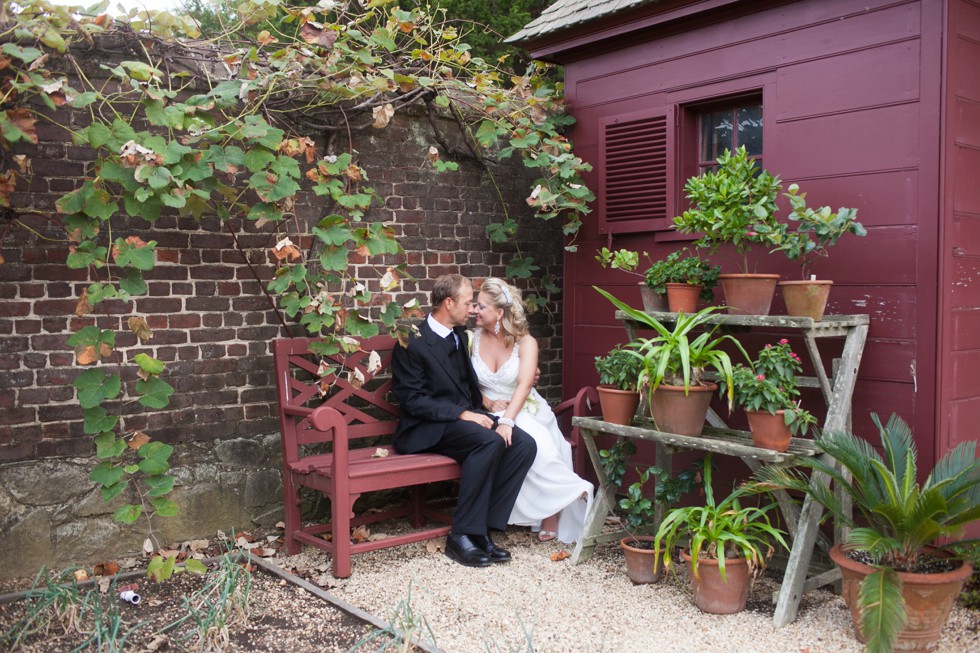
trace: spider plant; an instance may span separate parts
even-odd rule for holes
[[[917,454],[910,427],[894,413],[885,425],[873,413],[872,418],[879,431],[883,455],[879,455],[870,443],[850,433],[822,433],[815,441],[837,464],[829,464],[813,458],[805,459],[801,465],[825,474],[848,495],[860,519],[855,519],[844,510],[840,500],[827,485],[811,482],[802,472],[783,468],[764,467],[755,474],[754,488],[759,490],[790,489],[804,492],[825,508],[836,521],[852,527],[841,547],[847,551],[865,552],[872,560],[875,570],[862,582],[858,600],[861,614],[861,629],[870,650],[892,650],[906,621],[906,604],[901,592],[902,582],[897,572],[915,572],[925,546],[942,538],[960,538],[965,524],[980,518],[980,461],[976,457],[976,441],[965,441],[942,457],[923,484],[917,482]]]
[[[639,337],[627,346],[636,349],[636,355],[643,359],[644,369],[640,374],[639,387],[646,386],[649,396],[663,383],[684,387],[686,395],[692,385],[701,385],[704,371],[708,368],[713,368],[725,383],[730,410],[732,406],[733,391],[732,376],[733,368],[730,355],[719,347],[726,342],[730,342],[749,360],[747,353],[738,341],[730,335],[714,335],[721,325],[717,324],[695,336],[691,332],[706,326],[713,313],[723,307],[711,306],[691,315],[678,313],[672,330],[655,318],[626,304],[600,288],[592,287],[634,321],[656,332],[654,336],[647,338]]]
[[[702,557],[717,559],[719,575],[726,581],[725,559],[729,555],[744,558],[748,564],[750,572],[755,575],[762,571],[773,550],[772,541],[778,542],[788,549],[782,530],[771,523],[768,513],[776,504],[772,503],[762,507],[741,504],[740,499],[747,491],[737,488],[719,503],[715,503],[711,480],[710,453],[703,464],[705,504],[673,508],[666,515],[655,537],[654,550],[663,551],[664,567],[671,568],[671,552],[682,537],[689,537],[689,553],[691,557],[691,568],[695,577],[699,577],[698,562]]]

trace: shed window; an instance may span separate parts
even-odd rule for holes
[[[716,105],[698,112],[698,122],[699,143],[698,150],[698,172],[701,173],[717,167],[716,159],[727,149],[732,150],[744,145],[751,159],[755,159],[761,168],[763,148],[763,120],[761,99],[744,100],[721,107]]]

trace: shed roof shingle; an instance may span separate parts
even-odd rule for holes
[[[507,38],[505,42],[519,42],[559,31],[575,25],[588,22],[628,9],[654,2],[659,0],[558,0],[552,4],[536,19],[526,25],[522,30]]]

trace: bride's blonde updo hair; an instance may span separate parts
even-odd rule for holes
[[[504,342],[508,347],[517,339],[528,333],[529,329],[520,290],[498,278],[489,277],[485,280],[480,289],[488,298],[492,306],[504,310],[501,320]]]

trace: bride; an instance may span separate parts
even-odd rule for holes
[[[529,333],[520,291],[497,278],[489,278],[483,283],[477,299],[475,330],[471,345],[471,358],[477,374],[485,408],[501,417],[499,425],[514,423],[534,438],[537,444],[536,458],[526,477],[508,522],[513,525],[530,526],[541,541],[559,540],[566,543],[576,542],[582,533],[586,513],[592,498],[593,486],[572,471],[571,447],[560,432],[556,418],[544,398],[532,387],[538,364],[538,344]]]

